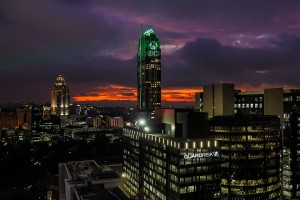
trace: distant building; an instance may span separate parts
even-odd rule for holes
[[[30,127],[30,125],[32,121],[32,109],[28,107],[24,107],[26,108],[17,108],[18,127],[21,128],[29,129]]]
[[[94,127],[80,126],[76,126],[70,125],[64,128],[64,136],[70,137],[76,140],[86,140],[91,141],[89,140],[94,140],[97,134],[105,134],[101,132],[105,129],[102,129],[98,127]]]
[[[18,127],[18,122],[16,113],[7,113],[1,112],[0,115],[0,128],[4,128],[13,129]]]
[[[40,104],[39,105],[35,104],[37,105],[32,105],[32,114],[31,119],[32,117],[31,128],[33,134],[40,132],[39,131],[39,124],[42,122],[43,118],[43,110],[44,106]]]
[[[118,200],[114,194],[110,191],[108,189],[116,188],[120,181],[120,176],[107,165],[98,165],[95,161],[91,160],[86,160],[84,161],[72,161],[65,163],[59,163],[59,200],[76,200],[91,199],[114,200]]]
[[[99,127],[103,126],[102,125],[102,120],[104,119],[100,116],[95,116],[97,117],[87,117],[86,120],[86,124],[90,126]]]
[[[60,118],[64,120],[68,118],[69,116],[69,109],[70,99],[69,90],[67,86],[64,78],[60,75],[59,75],[56,80],[53,88],[51,94],[52,94],[51,105],[51,114],[60,116]]]
[[[60,135],[61,133],[61,125],[59,116],[53,115],[48,119],[44,119],[39,122],[37,128],[37,133],[40,135],[46,134],[53,135]]]
[[[16,133],[16,129],[3,129],[1,130],[0,128],[0,133],[1,143],[4,144],[16,144],[18,140],[18,137]]]
[[[208,113],[208,117],[210,118],[216,116],[229,115],[233,115],[234,113],[234,84],[226,84],[222,83],[224,84],[219,84],[207,85],[203,86],[203,111]]]
[[[29,139],[31,135],[29,130],[15,129],[0,129],[0,143],[5,144],[10,144],[14,145],[24,141],[25,140]]]
[[[138,106],[139,110],[148,113],[153,113],[155,109],[161,107],[161,55],[160,42],[157,36],[152,29],[148,29],[147,31],[143,32],[139,39],[138,51],[137,56],[137,74],[138,96]]]
[[[217,116],[212,119],[211,124],[211,131],[215,138],[218,142],[220,147],[221,173],[221,195],[223,200],[242,199],[255,200],[259,199],[266,200],[281,200],[281,163],[282,137],[280,127],[280,121],[278,117],[274,116],[251,116]]]
[[[121,117],[107,117],[106,122],[107,127],[123,128],[123,118]]]
[[[43,105],[43,118],[46,119],[50,118],[51,112],[51,104],[45,104],[47,105]]]

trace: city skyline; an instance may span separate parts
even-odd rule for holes
[[[19,0],[15,1],[3,0],[0,4],[0,27],[1,33],[0,44],[0,72],[1,76],[0,89],[0,102],[17,101],[49,102],[53,79],[61,74],[66,78],[70,92],[73,101],[87,101],[91,102],[103,100],[114,101],[131,101],[135,104],[137,99],[136,76],[136,55],[141,23],[146,28],[151,26],[159,36],[161,42],[162,60],[162,101],[194,101],[194,93],[200,91],[202,85],[220,82],[236,83],[239,89],[257,89],[273,87],[282,87],[297,88],[300,84],[297,74],[300,70],[300,59],[298,55],[300,47],[300,2],[292,1],[285,2],[279,1],[240,1],[232,0],[224,2],[206,1],[189,2],[181,3],[181,1],[163,2],[158,1],[144,2],[103,1],[85,0],[43,1],[31,0],[24,2]]]

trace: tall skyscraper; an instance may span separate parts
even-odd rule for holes
[[[138,62],[137,71],[138,97],[138,106],[140,111],[143,111],[148,113],[152,113],[156,107],[161,107],[161,55],[160,42],[157,36],[151,28],[143,32],[139,39],[138,51],[137,56],[137,64]]]
[[[54,87],[52,90],[51,110],[51,114],[60,116],[61,119],[67,119],[69,115],[69,108],[70,98],[69,91],[64,78],[60,75],[56,79]]]

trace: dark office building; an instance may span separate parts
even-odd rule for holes
[[[280,200],[281,186],[280,176],[281,178],[280,154],[282,146],[281,141],[280,121],[278,117],[274,116],[217,116],[212,119],[211,124],[211,131],[218,142],[220,147],[221,175],[221,193],[222,199],[226,199],[230,200],[235,199],[260,200]]]
[[[157,36],[152,29],[148,29],[147,31],[143,32],[139,39],[138,51],[137,56],[137,74],[138,96],[138,106],[139,110],[148,113],[153,113],[155,108],[161,107],[161,55],[160,42]]]
[[[60,117],[55,115],[51,115],[49,119],[44,119],[38,123],[37,132],[39,135],[48,134],[53,136],[54,135],[58,135],[62,134],[61,126],[61,122]]]
[[[38,133],[39,131],[39,124],[42,122],[43,118],[43,105],[41,104],[34,104],[36,105],[32,105],[32,116],[31,129],[33,134]]]
[[[283,186],[284,190],[283,191],[284,199],[288,199],[299,200],[300,198],[300,113],[298,110],[294,110],[291,114],[287,116],[286,120],[284,122],[284,144],[285,148],[283,150]]]

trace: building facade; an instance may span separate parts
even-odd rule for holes
[[[94,117],[87,117],[86,120],[86,124],[92,126],[96,127],[100,127],[102,126],[102,122],[103,118],[102,116],[96,116]]]
[[[108,127],[123,128],[123,117],[107,117],[106,122],[106,126]]]
[[[162,124],[161,129],[162,127],[162,133],[167,135],[171,137],[186,139],[204,139],[211,138],[211,135],[209,133],[209,124],[208,117],[207,113],[199,112],[194,112],[190,109],[180,109],[169,108],[165,109],[155,109],[155,119],[158,124]]]
[[[290,112],[290,115],[286,116],[284,123],[284,138],[283,143],[284,141],[283,158],[283,191],[284,199],[288,199],[299,200],[300,198],[300,114],[298,111]]]
[[[282,140],[279,117],[273,116],[217,116],[212,119],[211,124],[211,131],[218,142],[220,146],[221,174],[221,195],[224,200],[240,199],[255,200],[281,200],[281,158]]]
[[[18,121],[18,127],[21,128],[21,127],[25,129],[29,129],[30,126],[32,122],[32,109],[30,107],[27,107],[23,108],[17,108],[17,112],[16,110]]]
[[[60,116],[61,119],[67,119],[69,116],[69,109],[70,99],[69,90],[67,86],[64,78],[60,75],[59,75],[56,80],[54,86],[54,87],[51,92],[51,97],[52,95],[51,102],[51,114]]]
[[[229,115],[233,115],[234,113],[234,103],[233,105],[234,99],[234,84],[227,84],[223,83],[221,84],[217,84],[207,85],[203,86],[203,106],[204,112],[207,112],[209,118],[216,116]]]
[[[300,131],[298,130],[300,126],[300,118],[296,117],[300,115],[300,90],[296,89],[288,89],[276,88],[274,89],[268,89],[257,91],[243,91],[235,90],[234,101],[234,113],[238,115],[276,115],[280,117],[283,136],[282,135],[283,147],[283,161],[282,165],[283,175],[283,198],[286,200],[300,200],[300,173],[299,175],[300,167]],[[195,109],[201,112],[205,111],[203,106],[204,97],[203,92],[196,94]]]
[[[156,107],[161,107],[161,55],[160,42],[157,36],[152,29],[148,29],[147,31],[143,32],[139,39],[138,51],[137,56],[137,74],[138,96],[138,106],[139,110],[148,113],[152,113]]]
[[[286,200],[300,200],[300,173],[299,175],[300,167],[300,131],[298,130],[300,126],[300,122],[297,117],[300,113],[300,90],[276,88],[278,89],[267,89],[262,91],[244,92],[237,91],[235,97],[235,113],[240,114],[274,114],[280,117],[283,136],[283,164],[282,162],[283,178],[282,182],[283,188],[283,198]]]
[[[11,112],[9,113],[0,113],[0,128],[4,128],[13,129],[18,127],[18,121],[16,113],[11,113]]]
[[[157,199],[166,200],[170,199],[174,200],[185,199],[204,199],[208,200],[213,199],[220,199],[220,175],[219,150],[217,142],[211,139],[203,140],[187,140],[169,137],[161,134],[149,134],[130,128],[123,128],[124,153],[123,155],[124,161],[123,166],[125,181],[125,188],[132,198],[137,197],[141,199]]]
[[[43,118],[43,107],[45,107],[41,104],[34,104],[36,105],[32,105],[32,115],[31,130],[33,135],[39,133],[39,124],[42,122]]]

